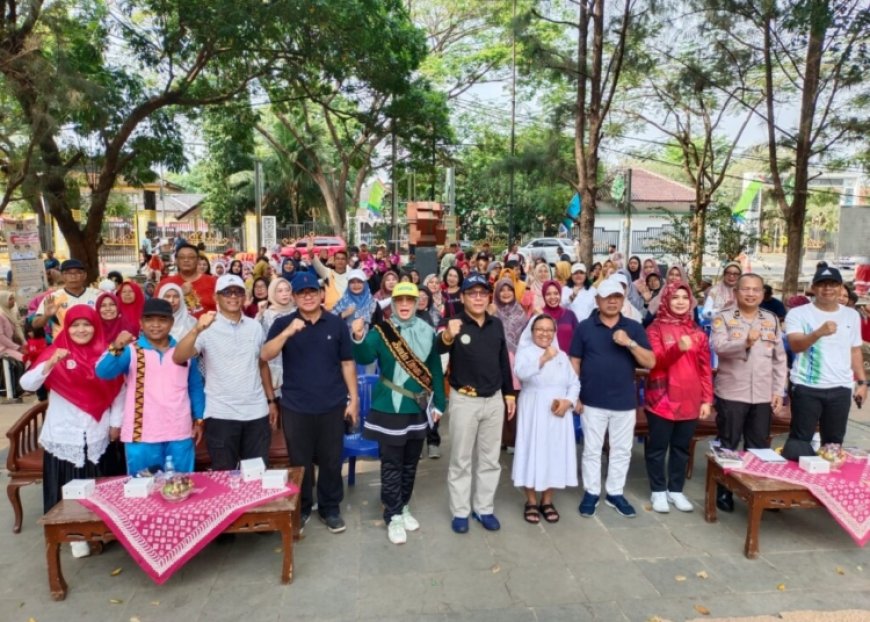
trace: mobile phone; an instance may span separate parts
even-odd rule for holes
[[[863,399],[861,396],[855,395],[853,398],[858,408],[861,409],[863,404]]]

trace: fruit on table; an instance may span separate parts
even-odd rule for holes
[[[162,493],[166,496],[173,497],[179,497],[186,496],[193,489],[193,483],[190,477],[183,475],[178,475],[165,482],[162,489]]]

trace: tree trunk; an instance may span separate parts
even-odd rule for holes
[[[783,300],[793,295],[804,292],[798,290],[798,284],[800,276],[803,257],[803,242],[806,217],[806,195],[795,195],[791,208],[786,214],[787,239],[786,262],[783,283]]]
[[[579,227],[580,231],[579,244],[579,255],[578,260],[586,264],[590,270],[593,262],[594,244],[595,202],[594,194],[585,186],[581,192],[581,199],[582,209],[579,218]]]
[[[692,253],[692,268],[691,279],[696,286],[701,283],[703,265],[706,243],[706,222],[708,209],[709,205],[698,203],[692,221],[692,239],[691,243]]]

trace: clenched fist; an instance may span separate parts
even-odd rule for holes
[[[212,325],[215,320],[216,316],[216,311],[209,311],[205,313],[198,319],[196,328],[198,332],[202,332]]]
[[[692,338],[688,335],[684,335],[680,337],[678,345],[680,351],[685,352],[689,351],[692,346]]]
[[[463,322],[459,319],[452,319],[448,321],[447,328],[447,332],[451,339],[455,339],[461,331]]]
[[[112,348],[119,350],[125,347],[137,339],[129,332],[125,330],[118,335],[112,344]]]
[[[828,320],[815,331],[822,337],[829,336],[835,334],[838,328],[836,322]]]

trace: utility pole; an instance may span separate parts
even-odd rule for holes
[[[391,202],[391,234],[390,236],[393,241],[393,252],[398,253],[398,189],[399,191],[398,183],[397,172],[398,149],[397,137],[394,126],[392,137],[392,179]]]
[[[263,196],[262,173],[262,163],[259,159],[255,161],[254,178],[255,208],[257,235],[257,250],[258,254],[262,244],[263,239],[262,230],[262,204]]]
[[[626,265],[631,253],[631,236],[632,232],[631,221],[631,215],[632,169],[628,168],[625,174],[625,188],[624,203],[626,216],[627,228],[625,247],[625,257]]]
[[[516,137],[515,132],[516,110],[516,35],[512,29],[512,70],[511,93],[511,120],[510,143],[511,166],[509,174],[509,193],[508,216],[508,249],[510,249],[514,242],[514,214],[515,192],[515,162],[514,162]],[[515,22],[516,14],[516,0],[513,0],[513,19]]]

